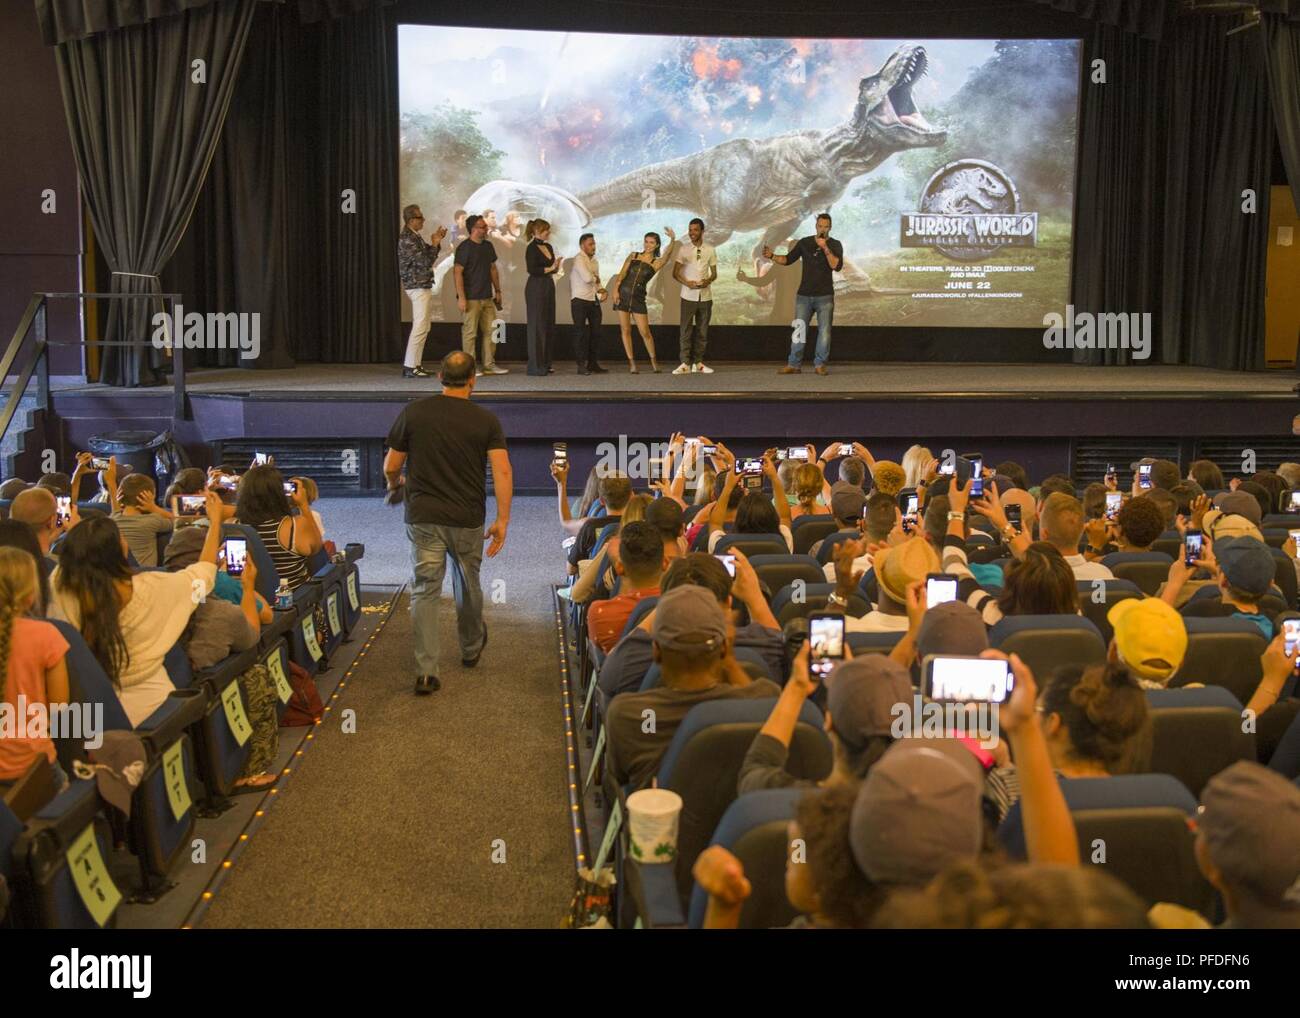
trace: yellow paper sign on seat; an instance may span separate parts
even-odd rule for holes
[[[323,656],[316,634],[313,618],[310,614],[304,618],[302,625],[302,632],[306,646],[313,661],[319,661]]]
[[[328,620],[332,633],[337,634],[342,634],[342,627],[340,619],[338,592],[330,593],[330,595],[327,600],[327,610]]]
[[[122,899],[121,893],[111,878],[101,852],[92,822],[73,842],[66,852],[66,857],[76,889],[85,907],[99,927],[103,928]]]
[[[239,746],[245,745],[252,733],[251,725],[245,711],[238,683],[232,681],[222,693],[221,698],[226,717],[231,730]]]
[[[183,754],[183,741],[178,739],[163,753],[163,768],[167,794],[174,819],[180,820],[190,808],[192,804],[184,767]]]
[[[347,588],[348,598],[351,610],[356,611],[359,607],[359,596],[357,584],[357,572],[350,572],[347,578]]]
[[[293,690],[286,676],[279,647],[276,647],[266,659],[265,663],[275,683],[278,697],[282,703],[288,703],[292,695]]]

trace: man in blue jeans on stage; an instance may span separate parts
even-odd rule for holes
[[[448,562],[451,566],[462,666],[472,669],[478,662],[489,636],[482,615],[482,592],[479,575],[485,540],[490,540],[487,557],[495,557],[505,543],[512,501],[512,472],[501,425],[495,414],[469,401],[476,382],[474,358],[460,350],[445,355],[439,372],[443,394],[414,400],[400,412],[388,435],[384,471],[387,480],[389,505],[402,499],[413,568],[410,608],[413,626],[417,672],[416,693],[428,694],[440,689],[438,627],[443,582]],[[498,516],[486,531],[486,468],[490,463]]]
[[[828,375],[827,362],[829,358],[834,302],[832,273],[842,270],[843,254],[841,243],[830,237],[831,217],[827,212],[816,216],[816,235],[802,238],[784,255],[775,255],[770,247],[764,247],[763,256],[777,264],[786,265],[802,260],[803,264],[801,284],[796,296],[795,316],[804,326],[802,333],[795,332],[788,363],[778,373],[787,374],[800,373],[807,333],[815,313],[818,325],[818,335],[814,362],[816,374]]]

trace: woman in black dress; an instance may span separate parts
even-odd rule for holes
[[[638,373],[634,355],[631,325],[634,320],[648,352],[653,372],[659,373],[654,343],[649,326],[646,299],[646,286],[653,277],[671,258],[677,244],[675,231],[666,227],[665,231],[672,242],[668,250],[660,254],[661,239],[656,232],[645,233],[642,252],[629,254],[612,288],[618,294],[614,308],[619,314],[621,334],[631,373]]]
[[[551,365],[555,333],[556,303],[554,276],[563,262],[555,254],[549,242],[550,224],[541,218],[528,221],[524,234],[529,241],[525,253],[525,263],[528,277],[525,290],[528,360],[527,375],[544,376],[554,371]]]

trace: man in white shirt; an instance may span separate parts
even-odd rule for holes
[[[674,260],[673,278],[681,284],[680,365],[671,373],[678,375],[689,373],[714,373],[703,361],[712,306],[711,283],[717,278],[717,258],[715,248],[703,241],[704,221],[695,217],[690,222],[688,229],[689,243],[682,245]]]
[[[601,304],[608,294],[600,284],[599,263],[595,256],[596,244],[592,233],[585,233],[579,238],[579,252],[573,260],[571,285],[571,312],[575,330],[575,354],[579,376],[607,372],[597,362],[597,336],[602,320]]]
[[[1099,562],[1088,562],[1079,551],[1079,543],[1083,532],[1084,518],[1082,503],[1072,496],[1059,492],[1054,492],[1043,502],[1039,518],[1039,538],[1057,548],[1070,566],[1077,580],[1087,581],[1114,578],[1110,569]]]

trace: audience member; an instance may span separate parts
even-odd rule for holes
[[[300,486],[290,497],[285,494],[283,477],[275,466],[263,465],[250,468],[239,481],[235,511],[239,523],[254,528],[275,566],[278,577],[292,591],[306,583],[312,576],[307,560],[322,549],[322,540],[315,519],[309,511],[306,490]],[[222,517],[220,513],[215,520],[219,531]]]
[[[611,598],[594,602],[589,609],[587,617],[589,636],[602,652],[608,653],[618,641],[633,610],[643,598],[659,596],[661,578],[667,566],[663,540],[658,530],[647,522],[629,522],[621,530],[616,571],[622,579],[619,593]]]

